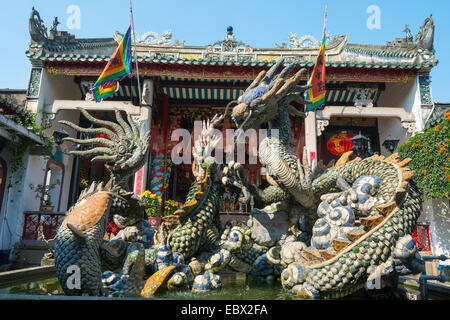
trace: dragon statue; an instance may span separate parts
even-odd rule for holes
[[[90,187],[82,191],[79,198],[73,207],[68,210],[66,217],[59,229],[55,241],[55,267],[58,278],[65,293],[69,295],[97,295],[102,292],[101,271],[101,248],[117,256],[117,246],[108,246],[103,241],[109,216],[113,216],[115,222],[120,228],[134,227],[139,223],[144,230],[142,223],[146,206],[134,193],[128,190],[127,180],[145,163],[149,142],[150,134],[144,130],[143,123],[139,128],[128,114],[128,123],[122,117],[119,110],[115,110],[116,118],[118,123],[96,119],[85,110],[80,107],[80,112],[93,123],[104,127],[98,128],[82,128],[70,122],[63,120],[59,122],[88,135],[104,135],[110,139],[97,137],[85,139],[65,138],[65,140],[84,145],[96,145],[96,147],[81,151],[70,151],[74,155],[93,157],[91,161],[107,161],[106,166],[110,173],[110,181],[106,184],[93,182]],[[68,270],[71,266],[75,266],[80,276],[80,283],[70,284],[70,274]]]
[[[142,296],[149,297],[166,281],[169,289],[190,288],[194,291],[199,292],[220,287],[220,276],[214,273],[229,264],[239,267],[229,251],[220,249],[219,243],[222,230],[218,214],[220,195],[224,186],[219,180],[221,171],[211,153],[219,141],[213,130],[222,120],[224,116],[216,117],[203,123],[203,130],[195,141],[193,149],[194,161],[192,168],[195,177],[184,204],[170,216],[165,217],[162,226],[155,233],[143,216],[148,205],[128,190],[127,180],[144,164],[150,139],[149,133],[144,131],[143,125],[137,126],[129,115],[126,122],[119,111],[115,111],[117,123],[96,119],[80,107],[80,112],[89,120],[102,128],[82,128],[68,121],[59,122],[88,135],[105,135],[110,139],[98,138],[77,139],[68,137],[64,140],[83,145],[96,146],[82,151],[71,151],[75,156],[92,157],[91,161],[105,161],[110,174],[110,179],[107,184],[94,182],[80,194],[78,201],[68,211],[65,219],[58,230],[55,243],[55,269],[62,288],[66,295]],[[106,226],[110,215],[121,230],[117,235],[110,239],[105,239]],[[78,269],[79,284],[72,280],[74,269]]]
[[[262,190],[249,183],[244,174],[241,164],[232,162],[225,167],[222,183],[240,188],[243,195],[239,200],[246,203],[252,195],[263,208],[253,210],[251,215],[256,217],[262,213],[278,214],[288,210],[291,226],[283,239],[269,249],[261,258],[266,266],[278,266],[281,270],[281,282],[286,291],[302,298],[336,298],[348,295],[358,290],[374,279],[380,279],[405,266],[411,272],[417,272],[423,265],[410,235],[421,211],[420,194],[412,179],[414,172],[405,167],[410,160],[397,161],[397,153],[387,158],[377,155],[364,159],[357,158],[351,159],[352,151],[346,153],[335,163],[330,163],[327,169],[321,162],[313,171],[309,168],[304,150],[302,164],[290,147],[290,124],[289,113],[304,116],[289,103],[293,100],[307,104],[298,94],[309,87],[299,85],[302,69],[289,78],[288,74],[294,69],[293,64],[287,66],[276,76],[276,72],[283,62],[283,57],[268,72],[262,71],[235,103],[232,113],[232,118],[238,128],[244,130],[261,127],[268,127],[268,135],[259,143],[258,156],[267,173],[267,180],[270,186]]]
[[[98,128],[82,128],[67,121],[59,121],[78,131],[98,137],[84,139],[64,138],[68,141],[92,147],[81,151],[70,151],[75,155],[93,157],[91,161],[105,161],[111,176],[107,184],[93,182],[87,189],[82,191],[78,200],[68,211],[64,221],[58,230],[55,245],[55,269],[62,288],[67,295],[139,296],[151,298],[164,283],[167,290],[189,290],[201,292],[221,288],[220,271],[227,269],[248,274],[256,280],[271,282],[279,279],[285,291],[300,298],[340,298],[372,284],[388,288],[397,274],[416,272],[424,266],[410,235],[421,210],[420,194],[412,179],[414,172],[405,167],[410,160],[398,161],[396,153],[387,158],[377,155],[363,159],[353,156],[351,151],[346,153],[336,162],[311,168],[308,164],[305,149],[301,161],[290,147],[290,115],[306,116],[290,103],[307,104],[301,94],[311,86],[299,84],[304,68],[294,73],[295,64],[288,65],[277,73],[283,62],[281,58],[269,71],[262,71],[242,95],[226,107],[235,104],[230,115],[237,127],[236,138],[249,129],[265,128],[267,132],[260,141],[258,151],[259,160],[266,170],[268,187],[261,189],[247,181],[242,163],[231,161],[222,168],[212,155],[220,140],[215,129],[228,113],[203,122],[201,133],[194,139],[192,172],[195,176],[183,205],[170,216],[166,216],[158,230],[153,230],[145,219],[146,204],[128,189],[128,180],[145,162],[150,136],[142,124],[138,126],[128,114],[127,121],[115,110],[116,122],[96,119],[83,109],[79,111]],[[240,203],[247,203],[253,199],[255,205],[247,222],[229,221],[222,227],[219,217],[220,201],[226,190],[238,194]],[[278,219],[279,230],[269,236],[259,231],[264,219]],[[105,239],[106,224],[110,216],[121,230],[111,239]],[[109,138],[98,138],[99,133]],[[74,278],[78,271],[79,281]]]

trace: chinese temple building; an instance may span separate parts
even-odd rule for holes
[[[267,70],[283,56],[286,64],[297,63],[297,68],[307,68],[302,80],[305,84],[314,66],[320,43],[310,35],[300,36],[293,33],[287,34],[288,42],[269,48],[256,48],[237,39],[232,27],[228,27],[224,39],[204,45],[188,45],[183,41],[173,40],[170,31],[160,35],[153,32],[137,35],[131,51],[137,55],[140,89],[134,63],[133,76],[120,81],[120,86],[114,97],[98,103],[93,100],[90,88],[100,75],[123,35],[116,31],[111,37],[80,39],[64,31],[57,30],[57,19],[48,33],[38,12],[33,8],[29,22],[31,40],[26,55],[32,64],[26,98],[26,109],[32,113],[39,112],[39,116],[50,124],[49,132],[63,128],[57,120],[65,119],[84,127],[91,125],[76,108],[83,107],[97,118],[115,121],[114,108],[125,111],[136,121],[143,121],[152,132],[151,151],[147,164],[137,172],[130,184],[136,194],[152,189],[162,193],[163,197],[183,201],[192,178],[190,164],[175,165],[163,160],[178,142],[170,139],[172,130],[182,128],[192,131],[195,120],[211,118],[217,113],[223,113],[227,104],[238,98],[240,91],[245,89],[262,70]],[[370,151],[384,155],[391,154],[381,145],[388,136],[399,138],[400,144],[423,127],[433,105],[430,84],[430,70],[438,64],[433,47],[434,25],[431,14],[425,21],[415,39],[407,27],[405,36],[381,45],[349,43],[347,35],[327,36],[326,47],[326,104],[322,109],[307,114],[306,118],[292,117],[292,148],[300,155],[306,145],[310,164],[315,165],[320,159],[326,163],[352,148],[350,138],[360,133],[370,139]],[[81,190],[94,180],[106,180],[109,176],[103,164],[71,156],[66,153],[77,146],[65,141],[51,159],[51,166],[41,162],[41,167],[56,171],[62,183],[58,188],[57,211],[63,212],[75,202]],[[257,165],[246,165],[254,184],[264,184],[264,176]],[[237,208],[234,202],[223,211],[245,211],[249,208]],[[30,199],[23,209],[32,210],[37,204]],[[77,136],[74,130],[64,127],[71,137]],[[233,128],[231,121],[225,121],[224,128]],[[30,155],[29,162],[42,161]]]

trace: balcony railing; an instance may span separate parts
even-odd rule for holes
[[[56,235],[58,229],[65,217],[65,212],[56,212],[34,211],[24,211],[24,225],[22,237],[22,240],[39,240],[39,234],[38,230],[40,229],[44,235],[45,239],[49,240],[53,239]]]
[[[431,242],[430,237],[429,224],[427,223],[417,223],[414,229],[412,236],[414,240],[419,251],[431,251]]]

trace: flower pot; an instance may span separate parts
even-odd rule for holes
[[[161,217],[149,217],[148,220],[151,226],[157,227],[157,226],[161,225],[162,219]]]
[[[40,211],[51,212],[54,210],[54,206],[48,205],[43,205],[40,207]]]

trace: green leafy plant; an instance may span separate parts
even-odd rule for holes
[[[408,158],[412,159],[408,166],[410,169],[415,170],[414,179],[422,193],[423,200],[432,199],[441,199],[445,197],[449,198],[450,188],[450,159],[449,155],[450,137],[450,112],[444,114],[444,120],[431,127],[427,128],[422,132],[418,133],[402,144],[397,151],[401,160]]]
[[[20,184],[24,176],[15,174],[24,168],[23,158],[29,148],[35,145],[35,142],[13,130],[8,130],[11,139],[6,142],[4,147],[13,155],[9,164],[11,174],[9,179],[8,188],[10,188],[14,185]],[[41,125],[36,119],[37,115],[45,112],[39,111],[28,117],[16,114],[12,117],[13,121],[29,130],[39,136],[44,143],[43,147],[44,151],[44,158],[50,159],[52,155],[53,139],[53,133],[46,137],[45,129],[49,126]],[[45,123],[45,114],[41,123]]]

